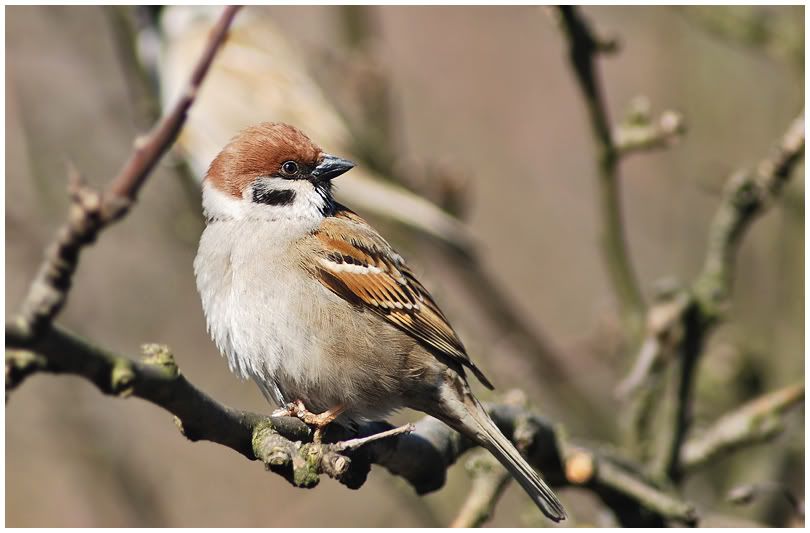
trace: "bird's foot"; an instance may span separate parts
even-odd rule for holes
[[[321,443],[323,430],[339,416],[345,409],[343,405],[338,405],[320,414],[316,414],[309,411],[305,406],[303,402],[299,399],[273,412],[272,416],[293,416],[298,418],[308,425],[315,428],[313,436],[313,442],[317,443]]]

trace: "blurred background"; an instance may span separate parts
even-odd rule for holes
[[[406,257],[448,315],[475,360],[497,387],[489,400],[512,388],[522,389],[534,407],[582,438],[621,444],[623,403],[613,392],[634,361],[634,349],[625,338],[600,248],[595,153],[585,107],[569,64],[565,39],[545,7],[331,7],[248,7],[238,14],[230,39],[201,92],[175,154],[165,159],[147,184],[135,209],[84,253],[61,324],[107,347],[136,357],[143,342],[168,343],[186,377],[229,407],[270,412],[255,385],[235,379],[207,337],[191,265],[202,226],[197,181],[215,152],[244,125],[266,120],[285,120],[298,126],[326,150],[360,161],[359,168],[337,181],[342,200],[372,221]],[[302,491],[225,447],[183,439],[165,411],[142,401],[105,398],[89,383],[74,377],[34,376],[11,395],[6,410],[6,526],[439,526],[449,524],[466,496],[469,480],[461,460],[450,472],[446,488],[421,498],[403,481],[376,467],[360,491],[351,491],[326,478],[315,490]],[[615,123],[641,95],[656,115],[669,108],[684,114],[689,131],[672,147],[623,159],[621,184],[628,245],[644,296],[649,302],[663,279],[690,283],[702,267],[709,224],[727,176],[760,160],[804,105],[804,7],[752,8],[593,7],[582,10],[600,34],[620,39],[620,51],[599,59],[607,106]],[[10,7],[6,9],[6,314],[16,311],[43,252],[66,213],[66,161],[72,161],[91,184],[101,186],[117,172],[138,133],[151,126],[163,102],[172,102],[195,60],[216,10],[77,7]],[[733,300],[727,321],[713,334],[700,365],[694,409],[697,430],[748,399],[795,382],[804,375],[804,181],[802,164],[775,206],[752,226],[739,251]],[[742,483],[778,482],[804,500],[804,411],[798,411],[774,441],[737,452],[686,478],[685,492],[710,525],[800,525],[782,496],[769,494],[742,508],[725,502],[726,493]],[[540,515],[518,487],[510,486],[490,525],[541,525]],[[580,525],[611,525],[611,514],[586,490],[562,489],[562,498]],[[516,332],[507,312],[516,313],[525,326]]]

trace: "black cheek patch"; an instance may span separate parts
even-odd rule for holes
[[[293,203],[296,196],[295,190],[279,190],[255,188],[253,191],[253,202],[269,205],[278,206],[288,205]]]

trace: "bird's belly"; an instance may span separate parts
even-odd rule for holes
[[[321,412],[339,405],[346,409],[348,418],[357,419],[378,418],[401,406],[402,390],[405,386],[403,363],[414,346],[413,342],[399,334],[370,313],[358,312],[314,280],[312,286],[303,286],[298,298],[291,298],[282,305],[290,314],[270,328],[267,340],[266,373],[278,389],[285,402],[301,399],[312,412]],[[320,295],[312,299],[312,292]]]
[[[268,259],[265,252],[261,262],[250,256],[243,257],[233,251],[223,251],[219,260],[194,265],[210,333],[221,351],[227,356],[232,371],[245,378],[252,378],[272,400],[280,404],[299,399],[313,412],[320,412],[338,405],[346,406],[348,418],[359,419],[380,417],[401,406],[403,390],[408,377],[415,372],[409,366],[409,357],[416,344],[371,313],[357,310],[301,270]]]

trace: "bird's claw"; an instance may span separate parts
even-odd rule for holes
[[[271,413],[271,417],[283,417],[287,416],[292,417],[297,417],[298,409],[294,403],[289,403],[284,406],[277,409]]]
[[[339,405],[319,414],[312,413],[307,409],[302,401],[298,399],[278,409],[272,413],[272,416],[292,416],[298,418],[308,425],[314,427],[313,442],[320,443],[322,439],[322,431],[343,412],[345,408]]]

